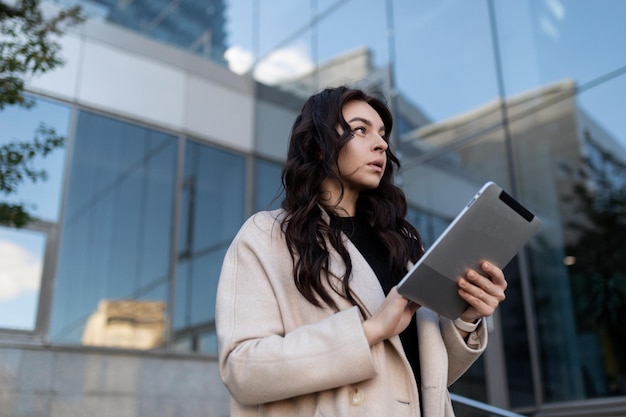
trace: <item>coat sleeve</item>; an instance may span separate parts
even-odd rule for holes
[[[255,216],[246,222],[228,250],[224,260],[218,286],[216,305],[216,327],[218,339],[220,376],[235,400],[244,405],[256,405],[334,388],[368,379],[376,375],[373,357],[362,328],[361,318],[357,308],[349,308],[340,312],[320,315],[318,321],[308,320],[305,313],[313,308],[297,291],[286,292],[284,286],[293,286],[291,257],[286,249],[280,229],[270,225],[275,223],[272,219]]]
[[[483,319],[481,323],[477,329],[469,335],[471,343],[466,343],[457,330],[452,321],[446,318],[440,317],[440,323],[441,331],[448,356],[448,387],[461,377],[484,351],[486,348],[488,336],[486,325],[486,320]]]
[[[422,377],[422,388],[424,395],[430,390],[438,390],[451,385],[468,369],[485,350],[487,343],[487,334],[486,327],[483,321],[476,331],[471,334],[473,347],[468,346],[456,329],[452,321],[427,308],[423,307],[417,310],[418,322],[418,341],[420,348],[420,358]]]

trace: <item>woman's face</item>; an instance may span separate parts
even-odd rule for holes
[[[352,101],[344,104],[342,111],[343,117],[350,127],[353,136],[341,150],[338,159],[338,165],[344,188],[344,192],[349,193],[378,187],[385,170],[387,161],[386,152],[388,145],[385,139],[386,131],[382,119],[373,107],[362,101]]]

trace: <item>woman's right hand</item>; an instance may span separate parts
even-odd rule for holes
[[[409,324],[414,313],[421,306],[401,296],[397,291],[395,285],[391,290],[378,310],[369,318],[363,322],[363,328],[370,347],[382,341],[401,333]]]

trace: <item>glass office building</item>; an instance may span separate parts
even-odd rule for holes
[[[450,392],[532,416],[626,416],[626,127],[626,24],[626,2],[621,0],[421,1],[399,0],[199,0],[79,1],[89,20],[60,39],[65,65],[52,73],[30,80],[27,88],[36,105],[29,109],[9,106],[0,112],[0,144],[31,140],[42,122],[67,138],[65,146],[34,163],[49,174],[46,182],[23,183],[16,193],[1,197],[8,202],[24,202],[37,220],[21,229],[0,227],[0,381],[0,400],[12,416],[89,414],[86,410],[115,410],[120,416],[228,415],[228,397],[217,376],[214,301],[221,262],[228,245],[246,218],[256,211],[280,206],[280,173],[291,125],[305,97],[327,86],[351,84],[384,94],[395,116],[391,142],[403,164],[397,180],[408,196],[411,220],[430,245],[484,182],[494,180],[543,220],[541,230],[505,269],[509,284],[507,298],[489,324],[491,345],[480,359]],[[457,404],[458,415],[484,415]]]

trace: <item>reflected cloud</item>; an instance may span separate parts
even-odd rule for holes
[[[545,16],[543,16],[540,21],[541,29],[543,32],[555,41],[558,41],[560,37],[560,33],[557,27],[553,24],[551,20]]]
[[[39,291],[43,263],[41,258],[13,242],[5,240],[0,240],[0,301],[10,299],[26,292],[34,292]]]
[[[403,23],[412,28],[419,28],[430,25],[442,16],[444,16],[446,12],[459,4],[463,0],[457,0],[453,1],[441,2],[439,3],[435,2],[433,7],[422,11],[418,17],[412,16],[408,19],[409,16],[399,16],[400,20],[404,18]]]
[[[565,16],[565,7],[563,3],[559,0],[547,0],[546,3],[547,8],[549,9],[553,17],[558,20],[562,20]]]
[[[290,80],[307,73],[312,72],[315,66],[306,53],[299,48],[295,47],[277,49],[270,54],[264,59],[258,63],[254,71],[255,79],[267,84],[272,85],[285,81]]]
[[[240,47],[235,45],[236,46],[229,47],[224,54],[225,59],[227,60],[229,69],[233,72],[237,74],[242,75],[249,71],[252,66],[254,62],[254,58],[252,53]]]
[[[290,46],[292,47],[280,48],[272,52],[257,63],[254,69],[254,78],[259,81],[268,85],[272,85],[299,77],[303,74],[311,72],[315,66],[305,51],[305,46]],[[228,62],[229,69],[234,72],[241,75],[249,71],[254,64],[254,57],[252,53],[238,46],[232,46],[225,53],[225,57]]]

